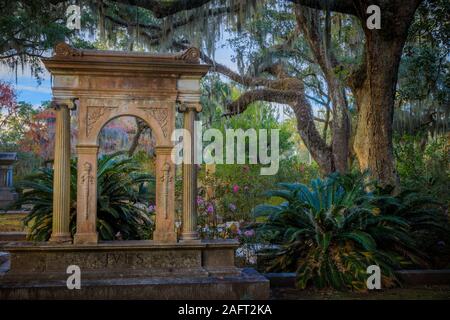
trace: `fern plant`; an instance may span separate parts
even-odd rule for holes
[[[281,245],[282,249],[275,255],[270,271],[295,271],[297,275],[297,283],[300,288],[304,288],[310,284],[320,288],[331,287],[338,289],[353,289],[362,290],[366,289],[367,267],[371,265],[378,265],[381,269],[383,287],[389,287],[398,283],[394,273],[395,269],[410,265],[427,266],[427,257],[419,248],[417,242],[411,234],[414,229],[414,224],[406,213],[400,214],[400,206],[393,210],[400,203],[393,197],[380,194],[371,181],[367,183],[367,175],[354,174],[342,175],[334,174],[325,179],[313,180],[310,185],[281,183],[282,189],[268,192],[268,196],[280,197],[286,201],[278,205],[260,205],[254,209],[255,216],[264,216],[268,219],[259,228],[259,232],[273,243]]]
[[[124,153],[117,153],[104,156],[98,160],[97,181],[97,229],[99,233],[99,238],[103,240],[112,240],[117,238],[126,239],[150,239],[153,228],[153,221],[148,210],[149,203],[154,203],[154,178],[150,174],[142,173],[139,163],[132,158],[126,157]],[[25,219],[24,223],[30,227],[29,240],[45,241],[50,238],[52,227],[53,173],[53,169],[44,168],[25,178],[20,184],[21,194],[18,205],[30,205],[32,209]],[[76,205],[77,192],[76,188],[77,174],[76,160],[71,161],[71,195],[70,218],[70,229],[72,236],[76,230]]]

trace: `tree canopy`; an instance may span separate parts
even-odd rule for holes
[[[31,63],[37,76],[41,70],[37,58],[48,53],[55,43],[64,40],[78,47],[140,51],[176,51],[192,46],[200,47],[202,60],[211,65],[211,72],[221,75],[216,80],[228,79],[224,85],[238,88],[241,94],[233,96],[209,87],[208,100],[220,101],[222,116],[231,117],[242,113],[260,101],[291,107],[289,114],[296,119],[298,133],[323,173],[338,171],[344,172],[355,166],[363,170],[369,169],[374,177],[385,185],[397,185],[398,181],[394,161],[392,144],[393,132],[423,132],[442,133],[448,131],[449,79],[449,3],[443,0],[375,0],[381,11],[381,29],[369,29],[365,23],[370,14],[366,10],[374,1],[358,0],[326,1],[304,0],[277,1],[209,0],[134,1],[118,0],[80,1],[82,29],[78,31],[69,30],[65,25],[65,9],[73,2],[53,0],[43,3],[31,0],[13,2],[1,1],[2,16],[0,20],[0,61],[14,67],[24,63]],[[237,68],[215,62],[215,51],[219,45],[227,46],[236,54],[229,59]],[[207,115],[210,123],[218,109],[210,103],[214,110]]]

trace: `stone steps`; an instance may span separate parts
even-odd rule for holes
[[[0,300],[13,299],[40,299],[44,300],[57,299],[108,299],[121,300],[125,299],[140,300],[146,299],[169,300],[197,300],[230,299],[234,300],[245,299],[252,299],[263,300],[269,298],[269,281],[254,270],[244,269],[239,276],[232,276],[220,277],[212,276],[204,278],[138,278],[116,279],[86,280],[81,279],[81,289],[68,290],[65,280],[60,280],[45,282],[31,282],[11,284],[0,284]]]

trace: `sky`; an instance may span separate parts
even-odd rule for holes
[[[40,106],[41,102],[51,100],[51,92],[50,75],[46,70],[42,75],[43,79],[40,85],[35,78],[31,74],[30,68],[26,66],[22,72],[21,67],[17,72],[17,80],[16,77],[16,72],[4,65],[0,65],[0,79],[13,85],[16,90],[17,96],[17,100],[26,102],[36,106]]]

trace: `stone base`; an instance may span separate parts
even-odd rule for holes
[[[10,252],[10,270],[0,275],[0,299],[246,299],[267,299],[269,295],[269,281],[255,271],[239,269],[234,266],[234,253],[237,243],[233,241],[222,241],[194,243],[158,244],[151,241],[114,241],[90,245],[11,243],[0,247],[1,251]],[[69,290],[66,285],[66,281],[69,276],[66,272],[68,265],[78,265],[81,271],[81,290]]]
[[[0,209],[5,209],[7,208],[15,202],[18,198],[18,194],[12,188],[0,187]]]
[[[176,232],[158,232],[156,229],[153,233],[153,237],[154,241],[158,242],[171,243],[176,243],[177,241],[177,236]]]
[[[64,234],[52,234],[50,238],[49,242],[56,243],[70,243],[72,242],[72,238],[69,232]]]
[[[268,280],[252,269],[245,269],[238,276],[193,278],[152,278],[148,277],[138,278],[92,280],[82,280],[80,290],[71,290],[67,289],[65,280],[36,284],[0,286],[0,300],[12,299],[17,300],[30,299],[34,300],[77,299],[90,299],[139,300],[147,299],[164,300],[205,300],[228,299],[238,300],[243,299],[269,299],[269,285]]]
[[[98,242],[98,234],[97,232],[93,233],[81,233],[77,232],[74,236],[74,243],[77,244],[81,245],[86,244],[97,244]]]

